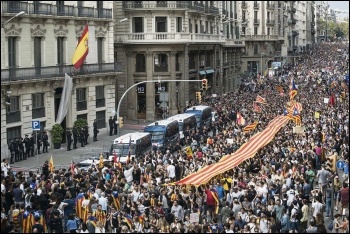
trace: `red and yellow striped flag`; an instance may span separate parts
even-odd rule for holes
[[[244,133],[246,133],[250,131],[255,129],[258,124],[258,121],[255,121],[255,122],[246,126],[243,130]]]
[[[290,100],[293,100],[294,98],[297,94],[297,90],[290,90],[289,94]]]
[[[79,69],[83,63],[89,51],[88,40],[88,33],[89,35],[88,29],[88,25],[86,25],[81,37],[80,38],[78,42],[78,44],[74,53],[72,62],[75,69]]]
[[[53,172],[54,168],[53,157],[51,156],[49,163],[49,171],[52,172]]]
[[[283,93],[284,91],[283,87],[281,86],[276,86],[276,90],[280,93]]]
[[[259,107],[259,105],[255,102],[253,102],[253,110],[254,112],[261,113],[261,107]]]
[[[258,95],[256,99],[256,102],[259,103],[263,104],[267,104],[266,99]]]

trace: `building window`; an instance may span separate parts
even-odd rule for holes
[[[100,107],[104,107],[105,105],[105,99],[104,90],[104,86],[96,86],[96,108]]]
[[[153,71],[158,72],[166,72],[168,71],[168,67],[167,54],[158,54],[157,58],[155,58],[155,70]]]
[[[254,44],[254,54],[257,55],[258,53],[258,45],[256,44]]]
[[[64,15],[64,1],[56,1],[57,10],[57,14],[60,15]]]
[[[245,35],[246,33],[246,27],[242,27],[242,34]]]
[[[98,38],[97,39],[97,54],[98,64],[101,65],[104,61],[104,40],[102,39],[105,39],[100,37]]]
[[[64,37],[57,37],[57,66],[63,66],[65,62],[64,56],[65,58],[64,43]]]
[[[82,119],[87,121],[88,119],[87,118],[87,114],[80,114],[82,115],[77,115],[77,119]]]
[[[35,93],[37,94],[32,94],[32,118],[38,118],[45,117],[45,113],[44,98],[44,93]]]
[[[12,96],[8,98],[9,105],[7,105],[6,119],[6,123],[10,123],[17,122],[21,121],[20,108],[20,96]]]
[[[146,59],[144,54],[137,54],[136,57],[136,64],[135,71],[138,72],[146,72]]]
[[[134,17],[132,18],[133,22],[132,24],[133,28],[133,33],[143,33],[144,31],[144,26],[143,17]]]
[[[40,70],[41,72],[41,47],[42,37],[34,37],[34,66],[36,71],[36,75],[39,76],[41,75]]]
[[[156,25],[155,24],[156,28],[156,32],[167,32],[167,17],[156,17],[155,19]]]
[[[86,88],[80,88],[76,90],[76,95],[77,107],[77,111],[86,110],[87,110],[86,92]]]
[[[21,136],[22,138],[21,130],[21,126],[19,126],[17,127],[7,128],[6,131],[7,133],[7,137],[8,145],[12,139],[14,142],[15,140],[20,138]]]
[[[97,127],[98,129],[105,128],[106,126],[106,116],[105,111],[99,111],[97,112],[96,113],[96,117]]]
[[[8,54],[9,58],[8,61],[8,65],[9,69],[13,69],[16,68],[17,64],[16,59],[17,61],[16,50],[16,45],[17,37],[8,37]]]
[[[254,20],[258,19],[258,11],[254,11]]]
[[[270,35],[270,28],[267,28],[267,35]]]
[[[258,27],[254,27],[254,35],[258,35]]]
[[[177,23],[176,28],[177,26],[177,32],[182,32],[182,17],[177,17]]]

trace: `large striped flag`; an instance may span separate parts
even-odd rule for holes
[[[113,192],[113,197],[112,195],[113,203],[114,205],[116,210],[119,211],[120,209],[120,204],[118,192],[114,191]]]
[[[238,112],[237,113],[236,120],[237,124],[241,125],[245,125],[246,121],[245,123],[245,120],[242,115]]]
[[[132,223],[133,225],[132,218],[129,214],[126,214],[123,218],[123,220],[127,225],[131,230],[132,228]]]
[[[129,145],[129,149],[127,158],[126,163],[127,166],[131,161],[131,138],[130,136]]]
[[[32,233],[32,222],[33,222],[32,220],[34,219],[32,214],[30,213],[32,212],[25,210],[27,211],[24,211],[22,218],[22,233]]]
[[[293,100],[289,103],[291,103],[291,107],[293,111],[295,107],[298,111],[299,112],[303,111],[302,110],[302,106],[300,102],[295,102],[297,101]]]
[[[78,217],[82,219],[83,219],[83,213],[82,202],[84,199],[84,195],[83,193],[79,193],[76,198],[75,201],[76,213],[77,217]]]
[[[287,117],[291,120],[295,121],[296,125],[299,126],[301,125],[301,119],[300,114],[296,108],[295,107],[292,113],[288,112]]]
[[[216,214],[218,214],[219,208],[219,197],[217,191],[214,189],[213,189],[210,191],[215,201],[215,205],[214,212]]]
[[[244,133],[246,133],[250,131],[255,129],[258,124],[258,121],[255,121],[255,122],[246,126],[243,130]]]
[[[49,171],[52,172],[53,172],[54,168],[53,158],[51,154],[51,157],[49,163]]]
[[[81,37],[80,38],[78,42],[78,44],[74,53],[72,62],[75,69],[79,69],[83,63],[85,59],[88,54],[89,50],[88,41],[88,33],[89,35],[88,29],[88,25],[86,25]]]
[[[254,101],[253,104],[253,111],[259,113],[261,113],[262,110],[260,106],[259,108],[259,104],[258,106],[257,102]]]
[[[46,228],[47,230],[44,214],[40,211],[35,211],[33,212],[32,225],[36,224],[35,223],[35,219],[38,218],[39,218],[39,224],[41,224],[42,225],[44,229],[44,233],[46,233]]]
[[[143,228],[144,226],[144,224],[145,220],[143,215],[139,215],[138,218],[140,223]]]
[[[256,97],[256,102],[262,104],[267,104],[266,99],[262,97],[259,95]]]

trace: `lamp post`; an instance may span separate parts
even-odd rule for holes
[[[21,15],[25,14],[25,11],[22,11],[16,14],[16,15],[12,17],[8,20],[3,23],[1,23],[1,27],[2,29],[5,25],[6,24],[12,20],[13,19]]]
[[[263,58],[264,53],[260,53],[261,57],[261,59],[260,63],[261,63],[260,67],[260,71],[261,75],[260,73],[261,77],[263,74],[262,70],[263,71],[262,65],[263,66],[262,58]]]

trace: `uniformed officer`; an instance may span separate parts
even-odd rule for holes
[[[18,162],[19,160],[19,146],[18,148],[19,144],[19,139],[17,138],[14,143],[15,157],[15,162]]]
[[[74,126],[72,131],[73,135],[73,149],[77,149],[78,135],[79,135],[78,132],[77,128],[75,127]]]
[[[115,115],[113,119],[114,133],[114,135],[117,135],[117,130],[118,126],[117,121],[117,116]]]
[[[14,163],[15,149],[15,144],[13,140],[11,140],[9,146],[10,153],[11,157],[10,158],[10,164],[13,164]]]
[[[112,136],[113,134],[114,125],[112,116],[110,116],[109,122],[109,126],[110,132],[109,130],[109,135]]]
[[[83,129],[84,129],[84,144],[87,145],[88,143],[87,138],[88,140],[89,134],[89,130],[87,125],[85,125]]]
[[[85,140],[85,132],[83,128],[82,128],[79,134],[79,138],[81,145],[81,147],[86,147],[84,146]]]
[[[34,157],[34,148],[35,144],[34,135],[33,133],[30,138],[30,156],[33,157]]]
[[[31,143],[29,138],[27,134],[26,134],[23,143],[24,141],[25,146],[25,150],[24,159],[28,159],[26,158],[30,157],[30,153]]]
[[[19,161],[25,160],[24,159],[24,151],[23,138],[19,138],[18,143],[19,157]]]
[[[71,133],[70,129],[67,129],[66,135],[67,137],[67,151],[70,151],[71,150],[72,138],[72,131]]]

